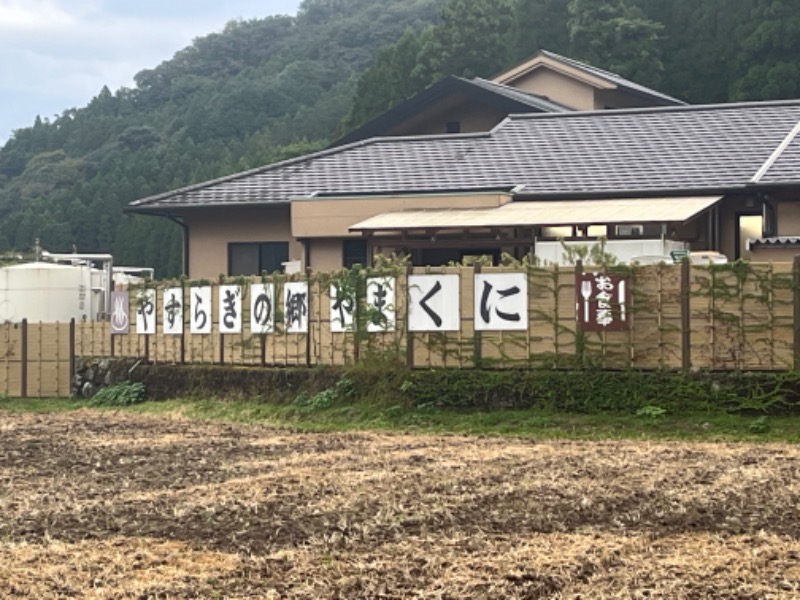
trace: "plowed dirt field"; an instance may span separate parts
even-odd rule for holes
[[[707,444],[632,442],[548,442],[379,434],[306,434],[260,427],[201,422],[183,418],[88,411],[43,415],[0,412],[0,598],[609,598],[800,598],[800,448],[789,445]]]

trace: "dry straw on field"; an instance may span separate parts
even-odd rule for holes
[[[259,427],[200,423],[182,419],[83,411],[61,415],[3,414],[0,445],[0,597],[64,597],[117,598],[175,597],[370,598],[795,598],[800,597],[800,513],[797,446],[774,445],[607,442],[557,442],[371,434],[299,434]]]

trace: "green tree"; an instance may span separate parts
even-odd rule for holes
[[[663,70],[663,65],[659,43],[663,25],[647,18],[640,8],[623,0],[569,0],[568,8],[569,12],[568,30],[571,44],[572,55],[593,65],[617,72],[633,80],[655,86],[659,85]]]
[[[567,23],[569,19],[568,3],[563,0],[518,0],[515,11],[514,52],[516,61],[543,49],[565,54],[569,52],[569,33],[567,27]]]
[[[732,98],[736,100],[761,100],[800,97],[800,13],[795,2],[783,0],[757,0],[752,13],[753,21],[759,24],[742,42],[738,63],[742,76],[735,80],[732,87]]]
[[[440,21],[433,33],[426,41],[421,53],[416,75],[428,81],[434,81],[449,75],[469,77],[479,76],[484,77],[491,76],[508,65],[513,53],[515,0],[451,0],[441,12]]]

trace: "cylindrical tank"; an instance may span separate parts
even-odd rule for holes
[[[92,273],[98,271],[87,265],[70,265],[36,262],[0,268],[0,321],[13,322],[21,322],[24,318],[31,322],[64,322],[74,318],[78,320],[93,320],[97,318],[96,309],[98,302],[93,296],[103,293]]]

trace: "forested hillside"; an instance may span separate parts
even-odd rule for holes
[[[420,29],[435,21],[445,0],[304,0],[296,17],[280,16],[229,23],[224,30],[201,38],[159,66],[136,74],[134,88],[114,91],[104,88],[86,107],[68,109],[52,121],[37,119],[33,127],[17,130],[0,152],[0,250],[29,250],[38,236],[46,250],[68,253],[74,244],[81,252],[113,252],[117,263],[155,266],[158,277],[180,273],[181,228],[165,219],[122,215],[123,206],[135,199],[324,147],[349,111],[357,80],[381,47],[398,39],[407,28]]]
[[[693,103],[800,97],[800,12],[790,0],[450,0],[304,0],[298,15],[232,22],[223,31],[199,39],[156,68],[139,72],[134,89],[102,90],[86,107],[68,109],[51,121],[38,119],[32,127],[18,130],[0,151],[0,249],[28,250],[37,236],[52,251],[113,252],[118,262],[156,266],[159,277],[178,274],[181,230],[166,219],[122,216],[122,207],[131,200],[321,148],[346,130],[360,124],[448,74],[489,76],[544,48],[594,64]]]

